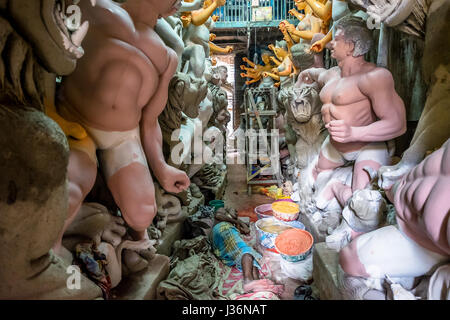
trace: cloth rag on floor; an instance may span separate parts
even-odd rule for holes
[[[254,257],[253,265],[259,269],[261,269],[260,263],[262,256],[246,243],[241,237],[241,235],[237,228],[227,222],[220,222],[213,228],[212,235],[212,245],[215,255],[221,259],[227,266],[236,266],[237,269],[242,272],[242,266],[241,262],[243,255],[248,254]]]
[[[75,251],[75,257],[74,261],[87,276],[90,279],[100,287],[103,293],[103,296],[106,300],[110,298],[110,291],[112,286],[111,281],[106,269],[107,261],[105,255],[99,251],[94,243],[81,243],[76,246]]]

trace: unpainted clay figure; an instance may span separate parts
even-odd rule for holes
[[[251,78],[251,80],[247,80],[245,83],[248,85],[259,82],[263,79],[263,75],[262,77],[263,72],[269,72],[273,69],[273,65],[271,63],[270,59],[270,55],[266,53],[261,54],[261,58],[265,66],[256,64],[251,61],[246,57],[243,58],[243,61],[247,63],[250,67],[250,68],[243,65],[240,66],[241,70],[247,71],[245,73],[241,73],[240,76],[243,78]]]
[[[269,44],[269,49],[275,53],[276,58],[271,60],[278,66],[272,69],[272,72],[263,72],[263,77],[270,77],[276,81],[275,86],[283,88],[285,86],[290,86],[293,82],[291,76],[292,73],[295,72],[294,69],[293,64],[289,56],[289,52],[288,50],[286,41],[277,41],[275,46]]]
[[[87,23],[69,29],[62,21],[67,18],[66,8],[61,1],[40,1],[16,0],[11,1],[0,1],[1,58],[0,85],[0,148],[0,213],[0,299],[95,299],[103,297],[101,289],[83,275],[80,275],[80,290],[69,290],[67,284],[71,262],[67,262],[55,255],[51,249],[63,227],[68,208],[67,195],[67,166],[69,159],[69,147],[64,133],[71,133],[72,123],[64,131],[42,112],[54,107],[56,76],[72,73],[83,52],[81,44],[87,28]],[[80,132],[78,125],[74,132]],[[96,5],[94,0],[88,5]]]
[[[388,226],[359,236],[346,247],[340,251],[340,264],[347,277],[343,282],[344,286],[350,285],[349,289],[353,292],[353,298],[365,299],[370,290],[366,287],[352,288],[353,277],[381,279],[388,277],[401,279],[418,277],[427,274],[431,274],[440,264],[450,260],[450,233],[448,228],[450,215],[450,202],[448,198],[450,191],[450,139],[445,144],[426,158],[399,181],[386,191],[387,196],[395,204],[397,225]]]
[[[91,145],[99,150],[100,157],[99,162],[109,188],[128,226],[132,239],[137,241],[148,239],[147,230],[156,214],[156,207],[153,183],[149,168],[166,191],[177,193],[189,187],[189,179],[185,173],[170,166],[165,162],[162,150],[162,137],[157,118],[166,105],[169,83],[177,67],[178,61],[175,52],[166,46],[153,29],[159,17],[166,17],[175,13],[180,5],[181,1],[129,0],[121,6],[109,0],[99,0],[96,7],[91,7],[81,2],[82,12],[91,23],[91,29],[86,38],[85,47],[86,53],[74,73],[63,79],[58,102],[59,113],[67,119],[81,123],[85,128],[92,140]],[[97,165],[95,153],[79,145],[74,145],[71,150],[68,169],[69,179],[69,212],[63,232],[73,220],[84,198],[91,188],[95,180]],[[62,250],[60,240],[54,248],[57,253]]]

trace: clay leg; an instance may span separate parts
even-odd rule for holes
[[[368,173],[363,167],[368,167],[372,168],[376,172],[382,166],[390,164],[390,157],[388,151],[386,142],[379,142],[377,143],[372,143],[362,148],[355,162],[353,173],[352,189],[353,193],[354,191],[363,189],[367,186],[371,179]]]
[[[320,173],[329,172],[344,165],[345,163],[344,159],[340,153],[336,151],[329,141],[329,136],[324,141],[322,145],[317,164],[313,170],[313,177],[316,182],[316,187],[322,185],[323,180],[324,176],[320,177]],[[327,177],[325,184],[326,184],[320,191],[320,187],[316,200],[316,206],[321,209],[325,209],[329,203],[335,196],[333,188],[337,183],[342,184],[337,181],[328,181]]]
[[[335,169],[344,165],[345,163],[344,159],[340,153],[331,145],[329,135],[324,141],[321,148],[319,156],[318,162],[314,169],[313,174],[314,179],[317,179],[318,175],[322,172]]]
[[[415,277],[424,275],[432,270],[434,266],[448,258],[430,251],[420,246],[406,236],[394,226],[388,226],[362,235],[355,239],[346,247],[341,250],[339,259],[342,269],[348,274],[352,276],[379,278],[384,278],[385,275],[401,278],[406,277]]]
[[[178,64],[177,71],[180,71],[181,65],[182,56],[184,48],[184,44],[182,40],[175,31],[172,27],[165,19],[161,18],[160,20],[159,18],[155,27],[155,30],[167,46],[173,49],[176,53],[178,57]]]
[[[115,200],[121,211],[125,221],[132,230],[131,235],[134,240],[139,240],[148,239],[147,230],[156,215],[156,206],[154,185],[148,168],[142,164],[134,162],[120,169],[110,177],[107,181],[108,186]]]
[[[68,214],[64,226],[59,235],[56,243],[53,248],[54,252],[58,255],[63,254],[62,241],[64,233],[75,218],[77,213],[79,210],[84,199],[92,188],[95,182],[97,171],[97,166],[85,152],[79,150],[73,149],[70,152],[68,168],[68,181],[69,203]]]

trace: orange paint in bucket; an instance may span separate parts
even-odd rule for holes
[[[275,246],[281,253],[294,256],[303,253],[307,251],[312,247],[313,243],[313,239],[311,235],[307,232],[303,230],[297,229],[292,229],[282,232],[275,240]]]

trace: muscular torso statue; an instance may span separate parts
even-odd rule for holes
[[[364,189],[369,182],[369,176],[364,168],[371,167],[375,172],[381,166],[389,163],[389,154],[386,142],[403,134],[406,130],[406,114],[403,102],[396,92],[392,75],[387,69],[377,67],[373,64],[364,60],[364,53],[370,49],[371,35],[362,19],[354,17],[344,17],[336,27],[336,35],[332,43],[331,56],[338,61],[338,66],[329,70],[323,69],[310,69],[300,73],[300,78],[310,83],[314,80],[322,87],[320,95],[323,104],[322,114],[325,125],[330,135],[323,143],[318,162],[314,172],[315,177],[323,171],[333,170],[344,165],[350,161],[354,162],[353,178],[351,189],[338,182],[323,190],[317,200],[319,209],[323,209],[334,196],[343,207],[354,191]]]
[[[153,29],[141,22],[135,23],[126,10],[107,0],[99,0],[96,7],[92,8],[82,4],[83,13],[90,23],[89,33],[84,41],[85,54],[74,73],[65,79],[62,88],[63,95],[78,114],[84,124],[98,129],[110,131],[124,131],[134,129],[139,123],[142,112],[161,84],[158,78],[165,77],[170,79],[174,71],[172,67],[177,58],[173,51],[164,45]]]
[[[156,207],[153,183],[149,168],[165,190],[177,193],[187,188],[190,181],[185,173],[166,164],[162,151],[162,137],[157,118],[166,105],[169,83],[178,65],[177,56],[173,50],[167,47],[154,30],[158,18],[174,14],[180,6],[180,0],[161,1],[153,0],[130,0],[121,6],[110,0],[97,0],[97,7],[91,7],[82,2],[81,10],[90,23],[90,28],[84,43],[85,55],[74,73],[63,79],[58,101],[58,109],[63,117],[82,124],[93,141],[94,147],[86,148],[89,143],[75,142],[71,143],[71,152],[68,169],[69,175],[69,214],[60,238],[77,213],[84,198],[90,190],[95,180],[96,166],[95,148],[100,150],[100,166],[105,176],[108,186],[128,225],[132,236],[136,240],[148,239],[146,229],[151,223],[156,213]],[[55,245],[55,251],[59,252],[61,246],[60,242]]]

